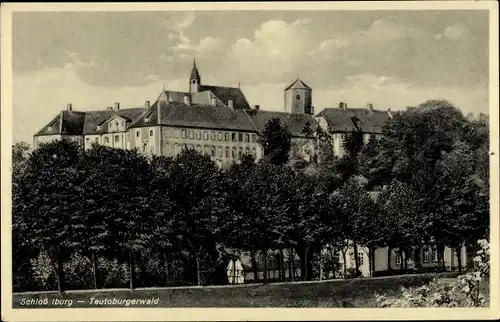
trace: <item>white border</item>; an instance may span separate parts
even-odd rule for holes
[[[83,319],[90,321],[141,321],[145,320],[154,321],[199,320],[214,321],[237,320],[346,320],[379,319],[391,320],[414,319],[448,319],[452,320],[471,319],[490,319],[499,317],[499,233],[499,189],[498,185],[499,149],[498,145],[499,131],[498,123],[499,119],[498,28],[498,3],[494,1],[424,1],[390,2],[370,1],[372,2],[321,2],[209,3],[58,3],[2,3],[1,12],[1,150],[2,232],[1,236],[2,258],[2,321],[77,321]],[[322,309],[316,308],[284,309],[278,308],[246,309],[194,309],[190,308],[176,309],[169,308],[83,309],[12,309],[11,250],[11,180],[10,176],[12,133],[12,11],[153,11],[174,10],[178,11],[201,10],[205,11],[212,10],[461,10],[490,10],[490,91],[489,95],[491,134],[491,161],[490,165],[491,185],[491,257],[492,261],[491,278],[491,299],[492,306],[488,309]]]

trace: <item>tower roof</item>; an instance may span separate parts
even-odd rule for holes
[[[298,77],[294,82],[285,89],[286,90],[293,88],[302,89],[311,89],[310,87],[301,80]]]
[[[200,76],[197,68],[195,60],[193,62],[193,67],[191,73],[190,79],[192,80],[193,79],[200,80]]]

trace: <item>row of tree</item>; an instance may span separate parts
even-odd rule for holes
[[[27,155],[27,146],[15,145],[13,153],[13,254],[14,285],[21,289],[28,283],[33,270],[29,260],[46,253],[60,292],[65,289],[65,265],[72,257],[88,258],[92,265],[93,287],[100,288],[105,284],[102,260],[128,263],[128,286],[167,284],[173,271],[181,273],[184,283],[203,284],[224,283],[227,247],[249,252],[253,261],[255,281],[257,277],[256,256],[261,254],[267,272],[267,253],[272,251],[296,253],[300,259],[301,279],[312,278],[312,258],[327,246],[344,251],[348,243],[368,247],[372,271],[375,249],[385,245],[406,255],[416,246],[433,242],[442,251],[446,245],[458,250],[465,244],[487,236],[489,231],[488,124],[485,120],[468,118],[446,101],[429,101],[417,107],[395,115],[383,128],[383,136],[362,143],[362,126],[344,138],[345,156],[338,158],[333,155],[331,134],[318,128],[307,127],[303,132],[315,143],[316,157],[308,161],[294,158],[291,135],[278,119],[271,120],[259,139],[264,148],[265,157],[258,162],[248,155],[228,169],[219,169],[208,157],[187,149],[176,157],[154,156],[150,160],[136,151],[112,149],[97,145],[86,151],[71,141],[60,141],[44,144]],[[149,277],[150,284],[146,282],[144,263],[153,257],[162,276]],[[367,192],[379,189],[381,195],[375,201]]]

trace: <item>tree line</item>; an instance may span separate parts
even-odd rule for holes
[[[384,126],[382,135],[363,142],[361,128],[345,135],[343,142],[346,153],[341,159],[333,155],[332,134],[319,128],[305,127],[304,132],[315,145],[316,156],[307,161],[295,156],[292,136],[278,119],[272,119],[258,138],[264,149],[264,157],[257,162],[249,154],[227,169],[220,169],[209,157],[192,150],[185,150],[176,157],[156,156],[148,158],[134,150],[113,149],[97,145],[85,151],[72,141],[57,141],[44,144],[29,154],[27,145],[16,144],[13,148],[13,280],[15,290],[86,288],[154,286],[224,284],[226,260],[242,251],[251,253],[255,280],[257,280],[257,259],[262,258],[266,273],[269,252],[296,254],[300,260],[301,280],[313,279],[315,258],[326,247],[341,251],[345,261],[346,245],[363,245],[369,249],[370,268],[373,272],[375,248],[387,246],[405,256],[420,245],[435,244],[441,255],[445,245],[458,250],[464,245],[489,236],[489,137],[488,122],[481,118],[467,117],[447,101],[429,101],[396,114]],[[371,190],[381,194],[375,199],[369,196]],[[355,275],[360,271],[356,260]]]

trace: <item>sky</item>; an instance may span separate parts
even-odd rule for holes
[[[79,12],[13,12],[13,93],[14,141],[32,142],[32,136],[71,102],[77,111],[103,109],[118,101],[122,108],[143,106],[145,101],[155,102],[163,87],[171,90],[186,91],[194,57],[204,84],[237,86],[238,82],[251,105],[260,105],[261,109],[283,111],[283,89],[298,77],[311,87],[315,113],[326,107],[337,107],[340,101],[347,102],[349,107],[364,107],[371,102],[375,109],[398,110],[432,99],[447,99],[465,113],[488,113],[488,38],[488,11],[452,10],[438,11],[225,11]]]

